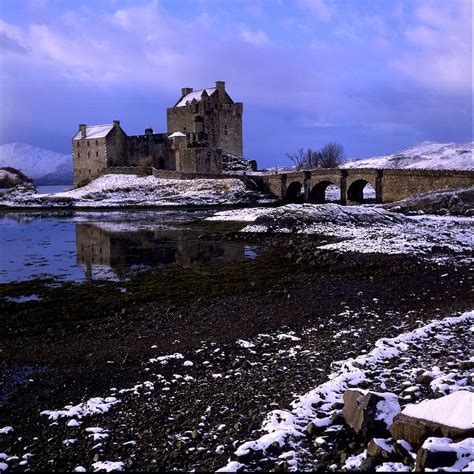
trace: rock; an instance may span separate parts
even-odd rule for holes
[[[427,439],[418,452],[416,458],[415,471],[423,471],[427,469],[446,468],[450,467],[456,471],[462,470],[472,460],[473,440],[468,438],[459,443],[452,443],[452,440],[448,438],[438,438],[432,437]]]
[[[394,454],[395,452],[405,465],[412,465],[414,457],[413,454],[413,449],[411,445],[407,441],[403,440],[398,440],[393,443]]]
[[[462,370],[470,370],[474,369],[474,360],[468,360],[464,361],[460,361],[459,364],[459,368]]]
[[[416,378],[416,383],[418,384],[425,385],[429,385],[433,380],[434,379],[431,373],[427,372],[426,372],[424,373],[423,373]]]
[[[355,389],[350,389],[345,391],[343,396],[344,404],[343,413],[346,424],[354,430],[357,434],[361,435],[366,439],[373,437],[383,437],[389,435],[389,429],[392,423],[394,416],[399,413],[400,407],[397,395],[390,393],[379,393]]]
[[[463,391],[458,391],[446,396],[433,400],[427,400],[415,405],[407,405],[403,411],[395,417],[393,424],[390,430],[393,438],[397,440],[405,440],[414,445],[421,445],[425,439],[429,437],[438,436],[448,437],[456,440],[463,439],[468,437],[474,435],[474,429],[467,414],[472,412],[472,407],[474,404],[474,393]]]
[[[375,469],[380,463],[378,459],[375,457],[369,456],[366,458],[361,462],[359,470],[362,472],[371,472],[375,471]]]
[[[385,460],[393,460],[394,450],[390,440],[385,439],[381,438],[374,438],[367,444],[367,454],[370,456],[381,458]]]

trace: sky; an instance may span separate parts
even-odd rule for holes
[[[139,134],[150,125],[157,132],[166,132],[166,108],[174,105],[180,97],[182,87],[204,88],[213,86],[216,80],[224,81],[233,100],[244,103],[244,154],[264,167],[289,163],[284,154],[302,148],[316,149],[331,141],[343,144],[348,159],[393,153],[425,140],[466,143],[472,140],[472,0],[85,0],[0,0],[0,144],[18,141],[64,153],[70,153],[71,139],[80,123],[99,124],[118,119],[128,135]]]

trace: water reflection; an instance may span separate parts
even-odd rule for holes
[[[205,263],[213,261],[233,261],[256,257],[240,243],[234,243],[200,240],[195,232],[170,230],[149,230],[143,229],[136,231],[123,230],[117,231],[100,225],[76,223],[76,245],[78,262],[84,266],[86,279],[108,277],[111,269],[120,279],[124,279],[129,270],[139,267],[157,267],[174,264],[182,266],[188,266],[198,263]]]
[[[257,257],[255,249],[241,243],[197,238],[204,230],[188,224],[212,214],[211,210],[201,211],[153,211],[82,213],[62,212],[8,213],[0,214],[0,283],[43,277],[51,277],[59,281],[64,280],[105,279],[122,280],[131,272],[144,268],[172,265],[186,266],[217,261],[233,261]]]

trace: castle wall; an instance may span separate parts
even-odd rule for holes
[[[107,155],[106,138],[91,139],[84,139],[73,140],[72,146],[74,182],[74,186],[80,186],[94,179],[99,175],[101,171],[107,167]]]
[[[222,151],[217,149],[202,148],[196,147],[192,148],[189,147],[176,150],[176,170],[185,173],[189,173],[222,174]]]
[[[155,134],[151,133],[146,133],[145,135],[131,136],[128,137],[128,166],[152,166],[158,169],[173,170],[175,166],[174,154],[170,152],[170,147],[166,133]]]

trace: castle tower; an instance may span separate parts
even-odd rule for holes
[[[199,90],[195,90],[186,87],[181,90],[181,97],[173,107],[167,109],[167,122],[168,134],[179,132],[189,135],[192,143],[214,149],[220,149],[225,152],[237,155],[243,155],[242,131],[242,122],[243,104],[234,102],[225,89],[225,82],[216,80],[215,87]]]

